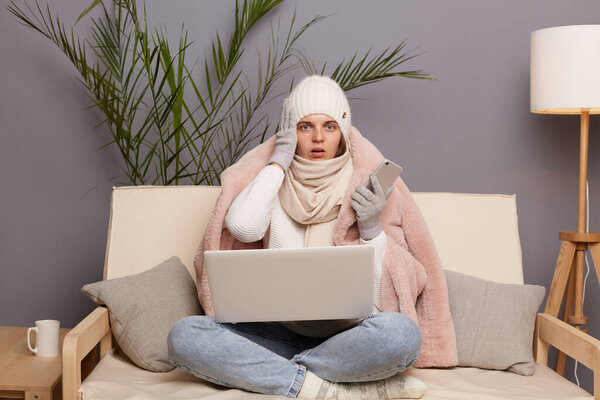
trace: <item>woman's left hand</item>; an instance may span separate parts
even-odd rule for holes
[[[394,187],[393,185],[384,193],[376,177],[371,173],[369,180],[371,190],[364,185],[357,185],[352,195],[352,206],[356,213],[360,237],[364,240],[370,240],[376,237],[382,230],[380,219],[381,214],[385,206],[387,197],[390,195]]]

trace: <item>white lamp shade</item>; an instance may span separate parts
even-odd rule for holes
[[[600,25],[574,25],[548,28],[534,31],[531,36],[530,95],[530,110],[535,113],[562,114],[579,114],[583,111],[588,111],[592,114],[600,114]]]

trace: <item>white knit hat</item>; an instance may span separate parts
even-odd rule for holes
[[[335,119],[338,124],[343,135],[347,140],[351,125],[351,117],[349,103],[343,91],[337,82],[326,76],[317,75],[313,75],[304,78],[293,89],[288,98],[290,104],[296,112],[298,121],[309,114],[325,114]]]

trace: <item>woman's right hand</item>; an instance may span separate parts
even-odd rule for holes
[[[273,154],[268,163],[276,163],[282,167],[285,172],[288,169],[293,159],[297,145],[297,119],[296,112],[291,105],[289,100],[287,98],[283,101],[279,130],[276,134],[275,146]]]

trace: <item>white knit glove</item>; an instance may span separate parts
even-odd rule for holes
[[[356,213],[360,237],[364,240],[371,240],[380,234],[382,230],[380,216],[386,204],[386,200],[394,188],[393,184],[385,194],[376,178],[372,173],[369,178],[369,183],[372,190],[363,185],[357,185],[352,195],[352,206]]]
[[[297,120],[296,113],[292,106],[290,101],[286,98],[283,103],[280,121],[280,130],[275,134],[276,138],[274,151],[268,163],[277,163],[286,171],[289,167],[293,159],[297,145]]]

